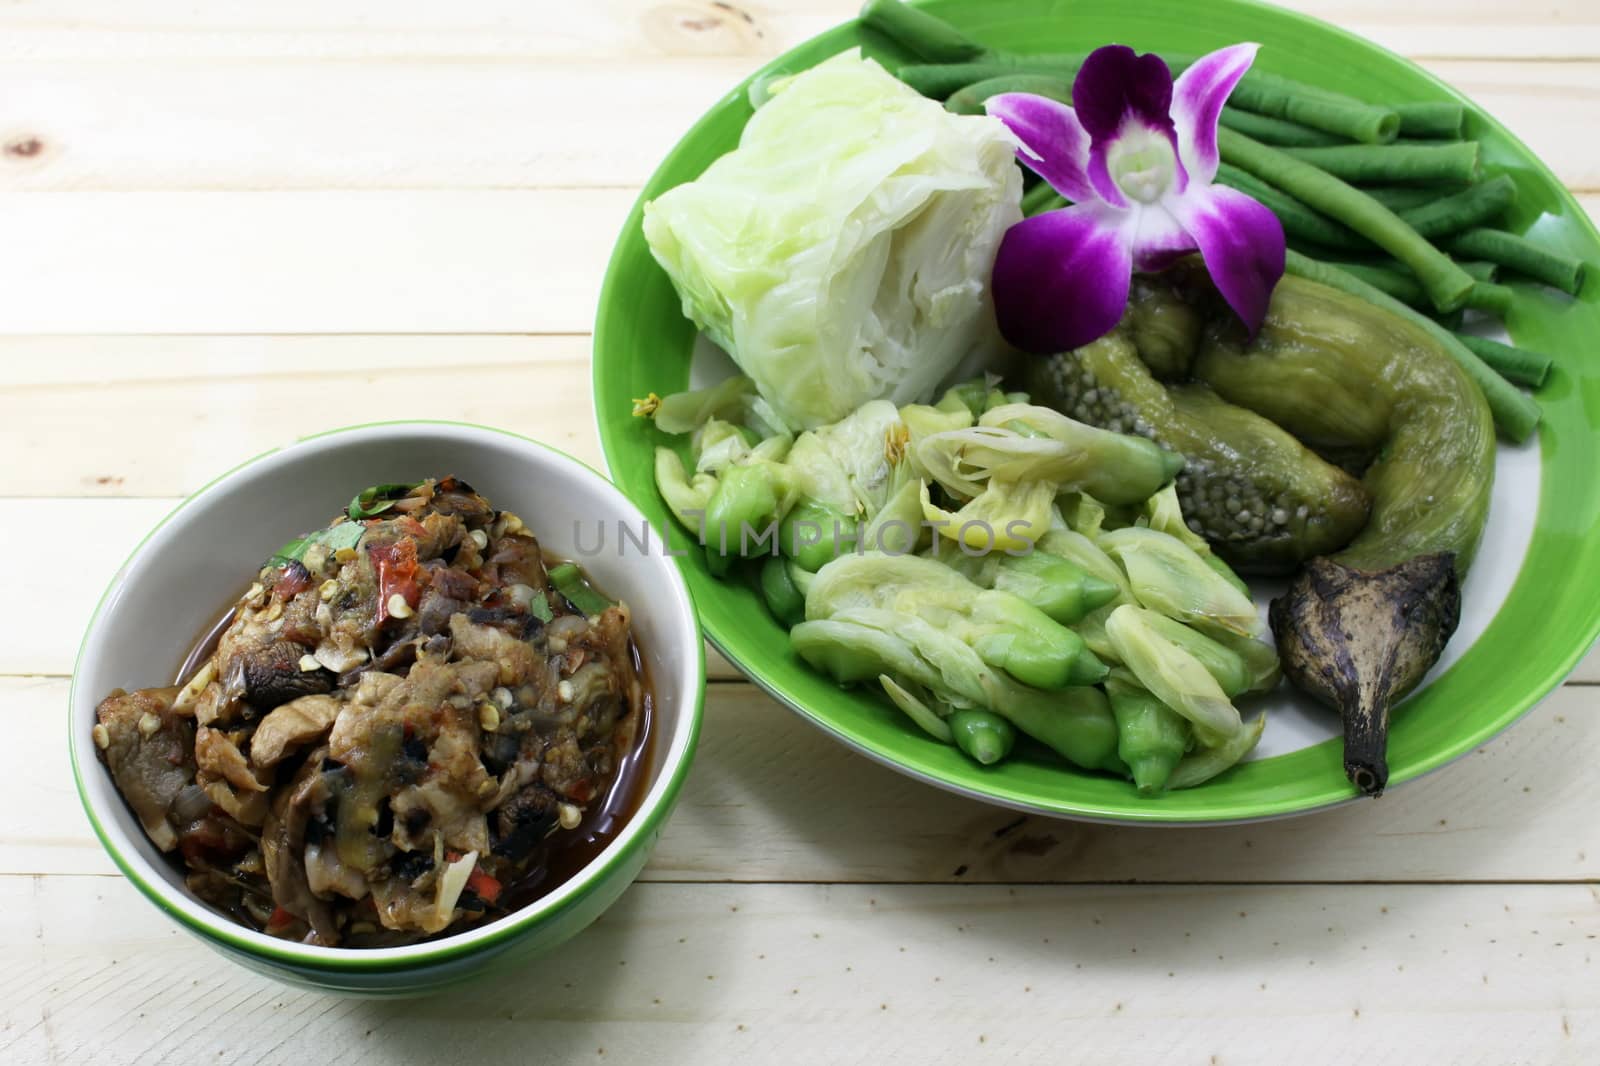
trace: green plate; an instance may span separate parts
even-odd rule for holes
[[[1491,525],[1518,527],[1489,533],[1466,590],[1466,611],[1482,615],[1452,642],[1452,662],[1396,712],[1389,745],[1391,789],[1470,751],[1523,715],[1574,667],[1600,631],[1600,550],[1596,426],[1600,416],[1600,382],[1591,339],[1600,335],[1600,288],[1594,273],[1576,302],[1541,289],[1525,288],[1508,326],[1518,344],[1554,355],[1557,369],[1539,396],[1546,416],[1537,445],[1503,452]],[[1194,823],[1257,819],[1315,810],[1351,799],[1330,717],[1297,749],[1275,754],[1267,740],[1259,756],[1200,788],[1146,800],[1120,779],[1080,772],[1041,753],[985,769],[923,735],[877,697],[842,690],[801,663],[751,587],[712,579],[693,550],[684,566],[706,631],[716,646],[759,685],[831,734],[874,759],[941,787],[1027,811],[1108,821]],[[1081,51],[1115,41],[1146,51],[1203,52],[1244,39],[1263,43],[1257,66],[1371,100],[1463,99],[1459,94],[1406,60],[1322,22],[1247,0],[1207,0],[1204,19],[1196,18],[1193,0],[935,0],[925,6],[988,44],[1020,52]],[[636,204],[618,241],[603,288],[595,332],[594,389],[600,435],[613,478],[658,526],[685,542],[653,486],[652,449],[670,439],[630,413],[631,398],[685,388],[696,337],[665,275],[649,256]],[[1513,175],[1521,192],[1512,226],[1559,250],[1600,262],[1600,234],[1551,173],[1504,127],[1474,108],[1469,134],[1482,141],[1487,166]],[[712,160],[734,147],[751,110],[743,84],[729,93],[678,144],[648,183],[639,203],[699,175]],[[755,76],[798,71],[857,44],[889,60],[899,59],[849,24],[821,35],[779,58]],[[1268,722],[1267,733],[1308,729],[1294,708]]]

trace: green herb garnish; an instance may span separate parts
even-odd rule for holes
[[[397,501],[422,484],[423,483],[388,483],[371,486],[363,490],[352,499],[347,512],[352,521],[374,517],[392,508]]]

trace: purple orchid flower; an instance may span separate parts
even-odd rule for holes
[[[1198,60],[1174,82],[1167,64],[1156,54],[1139,55],[1126,46],[1105,46],[1090,54],[1073,82],[1075,108],[1032,93],[1001,94],[987,101],[987,112],[1003,121],[1021,142],[1017,157],[1072,204],[1022,221],[1008,229],[997,252],[992,291],[1001,332],[1014,346],[1041,354],[1079,347],[1111,331],[1125,311],[1132,271],[1158,271],[1198,249],[1217,288],[1254,336],[1264,318],[1271,293],[1284,271],[1286,239],[1274,213],[1241,192],[1212,183],[1218,168],[1217,126],[1223,103],[1254,60],[1258,44],[1225,47]]]

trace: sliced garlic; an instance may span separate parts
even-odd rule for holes
[[[500,722],[499,708],[492,701],[485,701],[479,704],[478,713],[480,727],[487,732],[494,732],[498,729]]]
[[[386,605],[389,616],[400,619],[405,619],[413,616],[414,611],[401,593],[393,593],[388,599]]]
[[[572,804],[563,803],[558,805],[558,815],[561,828],[569,830],[576,829],[582,819],[582,813],[580,809]]]
[[[301,672],[313,672],[321,668],[320,662],[311,654],[306,654],[301,656],[298,662],[298,667]]]
[[[110,739],[108,728],[103,724],[96,724],[91,731],[92,738],[97,747],[103,750],[109,749]]]
[[[330,602],[337,596],[339,588],[339,582],[335,579],[331,578],[324,581],[319,588],[319,597],[324,602]]]
[[[489,541],[488,533],[481,529],[475,529],[470,532],[469,536],[480,552],[487,549]]]
[[[138,723],[139,732],[146,738],[151,737],[161,729],[161,719],[153,713],[145,712],[141,717]]]

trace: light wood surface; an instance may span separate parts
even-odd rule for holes
[[[282,988],[224,961],[172,927],[119,877],[90,834],[70,782],[62,723],[73,656],[94,601],[132,545],[182,497],[233,464],[306,433],[369,417],[451,417],[516,428],[602,464],[589,407],[589,331],[604,260],[645,175],[696,116],[764,60],[853,14],[855,0],[692,2],[518,0],[220,3],[143,0],[39,0],[0,5],[0,453],[8,460],[0,508],[7,608],[0,616],[0,801],[11,815],[0,829],[0,1062],[911,1062],[1001,1060],[1113,1063],[1591,1063],[1600,1060],[1600,791],[1599,656],[1512,730],[1446,770],[1373,801],[1291,821],[1208,830],[1127,829],[1026,818],[922,787],[839,747],[714,659],[704,740],[682,801],[641,881],[595,928],[509,981],[403,1005],[340,1000]],[[1586,0],[1294,0],[1289,4],[1411,56],[1471,94],[1531,145],[1594,212],[1600,205],[1600,142],[1588,135],[1600,94],[1600,6]]]

